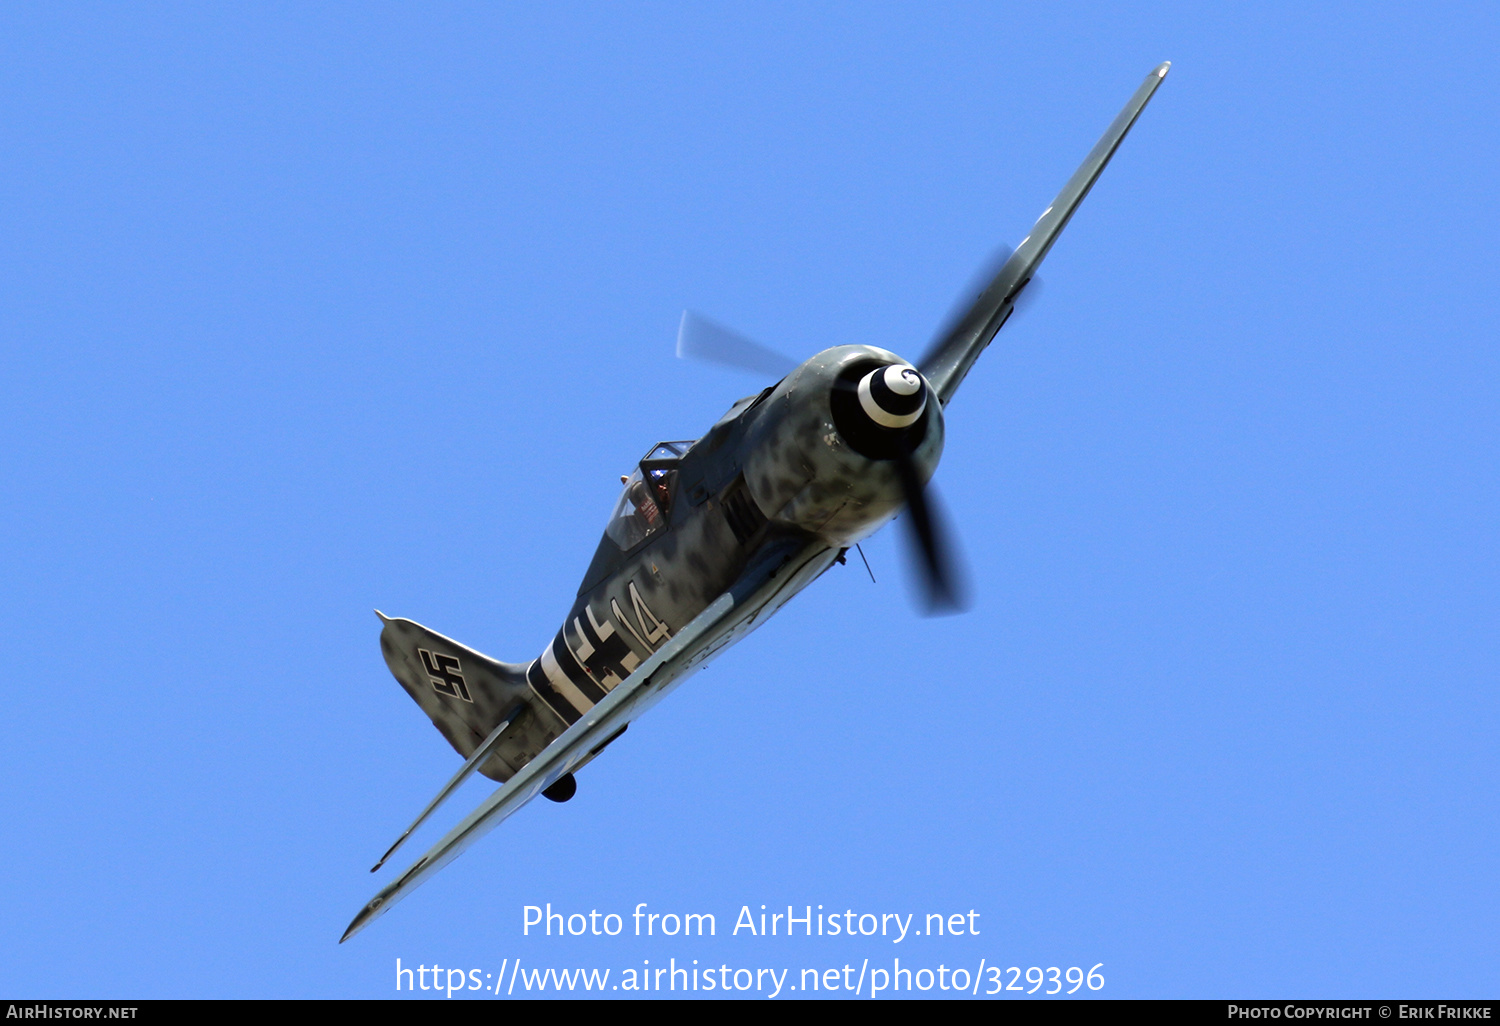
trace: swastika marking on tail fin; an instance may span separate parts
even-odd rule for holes
[[[429,682],[435,692],[472,703],[472,697],[461,672],[461,664],[456,657],[439,653],[435,654],[419,647],[418,652],[429,678]]]

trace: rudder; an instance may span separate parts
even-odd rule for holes
[[[526,665],[500,662],[407,619],[387,617],[378,611],[383,624],[380,639],[382,652],[391,672],[455,750],[467,759],[503,719],[523,705],[526,709],[506,731],[494,754],[478,769],[488,777],[503,781],[531,759],[566,727],[536,697],[526,680]]]

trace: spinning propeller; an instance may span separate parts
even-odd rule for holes
[[[857,374],[840,379],[831,402],[840,431],[856,450],[874,459],[889,460],[895,469],[909,514],[906,520],[911,549],[921,570],[921,594],[924,611],[930,616],[960,611],[964,605],[960,575],[953,560],[949,533],[935,498],[921,480],[914,454],[926,438],[928,421],[925,415],[935,396],[919,372],[909,364],[883,364],[859,367]],[[797,366],[791,359],[690,311],[684,312],[678,329],[677,356],[712,362],[765,375],[783,376]]]
[[[697,359],[780,379],[796,368],[796,363],[784,355],[718,324],[692,311],[684,310],[679,326],[676,353],[679,358]]]

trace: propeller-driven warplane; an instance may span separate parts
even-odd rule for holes
[[[375,871],[476,770],[502,785],[362,909],[342,936],[346,940],[538,794],[562,803],[575,794],[577,773],[668,692],[763,622],[858,543],[904,509],[920,555],[927,601],[933,609],[954,608],[958,597],[944,542],[923,490],[938,465],[944,442],[944,411],[981,352],[1005,323],[1034,273],[1168,72],[1165,62],[1150,73],[1026,237],[917,364],[870,345],[840,345],[816,354],[755,395],[737,401],[699,440],[656,443],[623,480],[621,493],[564,624],[538,657],[526,664],[499,662],[407,619],[382,617],[381,648],[392,673],[466,762],[374,867]],[[688,313],[679,331],[679,355],[703,355],[775,373],[774,354]]]

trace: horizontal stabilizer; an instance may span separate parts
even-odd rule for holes
[[[494,750],[504,732],[524,709],[524,705],[518,704],[496,727],[424,809],[406,830],[371,869],[372,873],[377,872],[404,842],[472,773]]]
[[[346,941],[507,817],[595,755],[669,689],[766,618],[833,562],[835,552],[819,539],[792,539],[772,548],[748,567],[739,580],[637,667],[605,697],[520,770],[393,882],[382,889],[352,920],[339,942]]]
[[[369,902],[349,925],[339,943],[346,940],[517,809],[571,771],[631,719],[634,709],[658,672],[674,664],[735,606],[732,596],[724,594],[646,660],[586,715],[572,725],[556,742],[518,772],[396,880]]]

